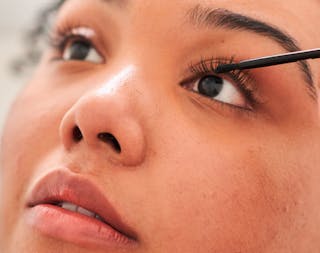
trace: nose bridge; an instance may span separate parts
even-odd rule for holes
[[[144,159],[146,141],[143,130],[141,117],[137,117],[142,113],[138,113],[137,102],[138,98],[136,94],[133,82],[133,67],[130,66],[120,71],[115,75],[99,87],[83,95],[78,100],[66,114],[61,122],[60,129],[60,136],[63,144],[68,152],[72,152],[74,146],[85,145],[88,152],[99,152],[103,151],[113,162],[117,161],[123,165],[132,166],[139,165]]]
[[[134,86],[134,82],[135,76],[137,72],[135,67],[132,65],[128,65],[119,71],[108,80],[95,90],[92,92],[98,96],[106,96],[117,95],[116,92],[120,95],[122,91],[127,90]],[[125,87],[127,86],[128,88]]]

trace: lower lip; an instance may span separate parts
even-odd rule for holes
[[[94,249],[104,249],[102,250],[123,248],[128,249],[134,247],[136,241],[127,237],[115,230],[110,226],[93,218],[52,205],[46,204],[42,204],[28,209],[26,215],[26,220],[29,225],[39,231],[43,234],[57,239],[84,247]]]

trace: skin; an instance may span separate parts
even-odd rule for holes
[[[56,61],[51,59],[62,55],[55,48],[47,49],[39,66],[33,77],[17,98],[8,117],[2,140],[1,167],[0,251],[5,253],[24,252],[69,252],[103,252],[47,237],[32,229],[25,223],[24,216],[27,193],[38,178],[60,167],[65,167],[90,179],[102,189],[115,208],[138,235],[138,247],[131,252],[157,252],[284,253],[320,252],[320,184],[320,155],[320,119],[318,98],[312,100],[296,63],[249,71],[255,80],[254,93],[259,100],[250,111],[236,108],[202,96],[182,87],[179,83],[193,74],[186,71],[190,63],[195,63],[204,58],[235,56],[240,60],[284,52],[280,46],[267,38],[244,31],[230,31],[222,28],[212,29],[195,27],[186,21],[186,12],[200,1],[194,0],[151,1],[135,0],[127,4],[107,3],[96,0],[70,0],[60,10],[56,24],[67,22],[92,28],[95,32],[94,43],[105,62],[98,64],[80,61]],[[319,17],[320,1],[310,0],[303,4],[298,0],[289,1],[210,0],[201,3],[212,8],[223,8],[251,16],[279,27],[295,38],[303,49],[316,48],[320,45]],[[95,137],[99,132],[109,132],[115,135],[123,151],[119,153]],[[316,87],[320,83],[320,61],[309,61]],[[69,133],[76,124],[81,130],[85,139],[77,144]],[[246,99],[240,96],[242,102]]]

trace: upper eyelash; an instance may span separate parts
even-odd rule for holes
[[[186,82],[194,81],[197,79],[209,74],[214,75],[216,69],[218,65],[225,64],[234,63],[234,58],[233,56],[229,58],[213,58],[207,59],[201,58],[201,60],[196,64],[191,63],[189,66],[189,72],[193,73],[193,77],[190,79],[182,82],[182,84]],[[253,79],[251,75],[249,75],[248,71],[234,70],[236,71],[231,71],[227,73],[223,74],[223,76],[227,77],[234,81],[239,89],[249,101],[253,106],[259,101],[255,96],[255,89],[249,84],[253,84]]]
[[[222,64],[230,64],[234,63],[234,57],[228,58],[230,59],[222,58],[213,58],[213,57],[209,59],[205,59],[201,58],[200,62],[197,64],[193,64],[192,62],[189,66],[190,71],[194,73],[202,73],[215,72],[216,67]]]

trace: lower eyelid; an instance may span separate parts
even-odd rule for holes
[[[212,111],[224,117],[244,117],[244,120],[248,118],[256,118],[257,116],[257,112],[256,114],[254,110],[249,109],[245,109],[241,107],[229,104],[224,103],[216,100],[212,100],[209,98],[202,96],[199,94],[195,92],[193,92],[192,96],[189,96],[191,102],[200,109],[203,110],[208,111],[211,115]]]

